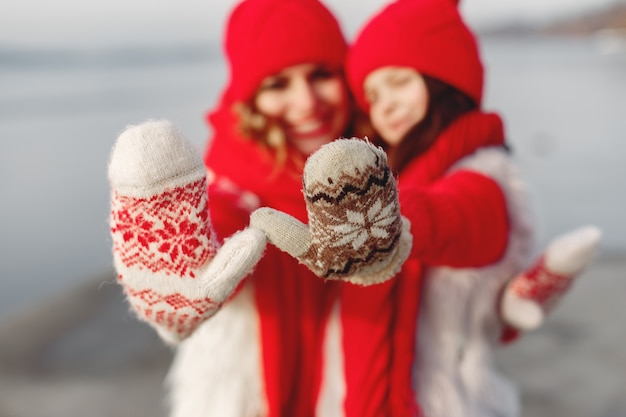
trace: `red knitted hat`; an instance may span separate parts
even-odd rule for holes
[[[324,5],[317,0],[244,0],[232,12],[226,28],[225,39],[225,52],[229,62],[230,76],[229,87],[232,99],[236,101],[246,101],[250,99],[264,78],[273,75],[289,66],[313,62],[339,68],[343,67],[347,49],[346,42],[336,19]]]
[[[360,106],[364,109],[369,108],[364,95],[363,84],[367,75],[378,68],[386,66],[404,66],[413,68],[422,74],[430,76],[446,83],[469,95],[480,106],[483,87],[483,69],[476,40],[460,16],[455,0],[397,0],[378,13],[362,28],[348,54],[346,71],[352,91]]]

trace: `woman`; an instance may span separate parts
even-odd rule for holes
[[[357,119],[342,71],[347,46],[336,20],[318,0],[246,0],[238,5],[231,14],[225,33],[225,49],[229,67],[229,81],[217,107],[207,118],[213,132],[205,157],[209,181],[209,202],[211,217],[218,239],[222,240],[248,225],[250,212],[261,206],[275,207],[305,221],[306,213],[301,191],[302,169],[307,156],[322,145],[356,130]],[[305,416],[315,414],[322,383],[322,351],[325,323],[338,286],[326,284],[289,256],[270,247],[251,275],[218,314],[197,329],[191,337],[180,345],[169,379],[174,416]]]
[[[305,221],[306,212],[302,194],[302,171],[306,158],[320,146],[346,134],[357,134],[359,121],[342,73],[347,46],[334,16],[317,0],[245,0],[233,9],[226,28],[225,50],[229,66],[229,81],[216,108],[206,118],[213,131],[204,159],[206,170],[198,161],[193,149],[168,122],[151,122],[130,128],[120,136],[110,159],[109,174],[113,190],[111,227],[118,278],[138,316],[155,327],[163,339],[178,346],[168,381],[172,416],[198,417],[287,416],[325,415],[323,393],[329,391],[323,353],[328,315],[339,286],[323,282],[292,258],[270,246],[260,258],[266,243],[263,233],[247,227],[251,211],[261,206],[273,207]]]

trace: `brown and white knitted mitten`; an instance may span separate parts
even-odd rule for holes
[[[590,262],[595,252],[601,237],[601,231],[593,226],[587,226],[575,230],[559,237],[551,242],[545,251],[530,268],[510,281],[504,291],[501,302],[501,316],[506,324],[518,330],[526,331],[534,329],[542,324],[546,316],[556,305],[560,299],[568,290],[572,284],[575,277],[579,275]]]
[[[220,248],[214,239],[209,216],[205,166],[197,152],[168,121],[150,121],[127,129],[118,137],[111,154],[108,170],[111,192],[110,230],[113,242],[114,265],[118,274],[118,281],[123,287],[130,304],[139,318],[153,326],[165,341],[175,343],[190,335],[199,324],[214,314],[256,264],[262,255],[266,244],[266,237],[262,231],[249,228],[234,235]]]
[[[270,242],[299,260],[317,275],[326,279],[339,279],[362,285],[370,285],[388,280],[397,273],[408,256],[412,242],[409,221],[400,215],[396,182],[388,166],[385,152],[368,142],[357,138],[339,139],[323,146],[308,158],[304,168],[303,182],[309,225],[305,225],[291,216],[270,208],[260,208],[251,214],[251,226],[265,231]]]

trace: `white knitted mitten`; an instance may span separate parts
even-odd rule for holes
[[[270,242],[299,260],[317,275],[326,279],[339,279],[362,285],[370,285],[388,280],[397,273],[408,256],[412,242],[409,222],[401,216],[397,193],[396,182],[387,164],[387,158],[383,150],[364,140],[353,138],[349,139],[339,139],[323,146],[308,158],[304,168],[303,182],[309,225],[305,225],[289,215],[270,208],[260,208],[251,214],[251,226],[264,230]]]
[[[579,275],[590,262],[595,252],[601,237],[601,231],[593,226],[586,226],[575,230],[559,237],[551,242],[544,252],[529,269],[512,279],[505,288],[501,302],[501,315],[506,324],[516,329],[524,331],[535,329],[543,323],[547,314],[554,308],[562,296],[568,291],[575,277]]]
[[[170,343],[175,343],[190,335],[197,326],[216,312],[224,301],[232,294],[239,283],[254,267],[262,255],[266,244],[266,237],[262,231],[249,228],[234,235],[220,248],[214,239],[209,216],[205,166],[198,153],[168,121],[150,121],[139,125],[128,127],[118,138],[111,153],[108,172],[111,189],[111,208],[110,227],[113,243],[114,264],[118,275],[118,281],[123,287],[131,306],[140,318],[154,327],[163,339]]]

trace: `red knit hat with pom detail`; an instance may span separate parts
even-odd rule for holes
[[[483,90],[483,69],[476,40],[460,16],[455,0],[397,0],[375,15],[360,31],[348,55],[346,71],[350,85],[359,105],[365,110],[369,107],[364,94],[363,84],[368,74],[377,69],[386,66],[401,66],[410,67],[422,74],[430,76],[446,83],[465,93],[480,106]]]
[[[337,21],[327,8],[317,0],[244,0],[233,11],[227,24],[225,36],[225,52],[229,62],[230,79],[229,86],[231,97],[234,101],[249,101],[264,78],[271,76],[290,66],[306,63],[324,64],[332,68],[342,69],[347,51],[347,44]]]

